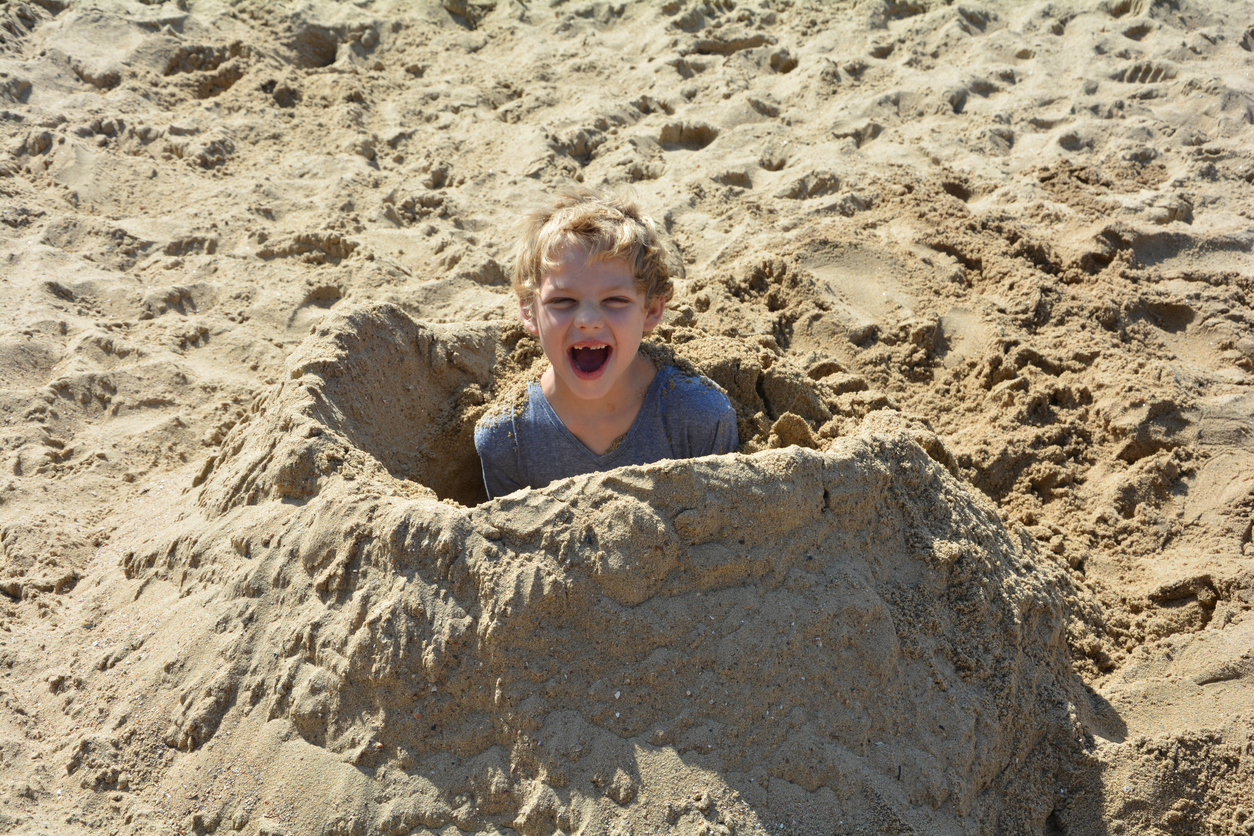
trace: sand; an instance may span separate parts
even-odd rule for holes
[[[0,6],[0,298],[11,313],[0,324],[0,701],[0,830],[17,833],[445,834],[1254,833],[1254,3],[1221,0],[738,2],[85,2],[41,0]],[[569,181],[632,188],[660,224],[682,280],[648,351],[708,374],[736,406],[742,447],[734,455],[621,469],[485,502],[470,435],[475,421],[544,367],[538,345],[521,330],[507,282],[515,214]]]

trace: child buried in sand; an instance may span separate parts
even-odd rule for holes
[[[735,413],[726,395],[711,381],[667,365],[659,368],[640,349],[642,337],[657,325],[674,290],[654,225],[631,198],[585,189],[563,191],[548,205],[524,213],[512,280],[525,329],[538,338],[549,363],[538,382],[527,383],[526,398],[500,412],[489,412],[476,427],[475,440],[489,497],[497,497],[527,487],[541,487],[557,479],[616,467],[731,452],[738,446]]]

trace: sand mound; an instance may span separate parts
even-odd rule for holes
[[[164,663],[170,671],[149,701],[167,744],[194,752],[184,776],[239,755],[239,735],[303,743],[311,772],[286,773],[270,791],[303,795],[334,786],[293,814],[292,826],[317,833],[408,832],[413,828],[516,829],[525,833],[678,830],[685,832],[823,831],[835,825],[898,832],[964,827],[988,833],[1038,829],[1053,810],[1053,785],[1079,756],[1078,679],[1070,669],[1065,644],[1064,596],[1069,584],[1055,563],[1034,558],[1030,543],[1008,533],[993,510],[929,457],[891,413],[873,415],[862,433],[817,452],[797,448],[661,464],[572,479],[471,508],[437,500],[469,494],[471,461],[441,461],[440,451],[461,446],[488,389],[501,326],[427,327],[385,305],[329,319],[292,355],[286,380],[229,435],[198,488],[184,496],[177,536],[124,559],[131,579],[166,580],[180,591],[166,618],[187,623],[213,612]],[[242,822],[250,814],[240,796],[203,804],[199,822]],[[129,766],[99,762],[97,774],[105,785]]]

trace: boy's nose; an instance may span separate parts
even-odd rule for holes
[[[599,311],[595,305],[591,304],[581,304],[576,314],[576,325],[582,329],[594,328],[599,326],[601,322],[601,316]]]

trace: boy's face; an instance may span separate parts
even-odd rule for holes
[[[555,374],[557,386],[584,400],[595,400],[618,394],[617,386],[626,381],[643,335],[658,324],[664,309],[664,299],[646,300],[635,285],[635,278],[629,266],[621,260],[600,261],[589,264],[581,250],[569,247],[562,253],[556,268],[542,276],[535,298],[530,306],[519,303],[522,320],[528,331],[538,337]]]

